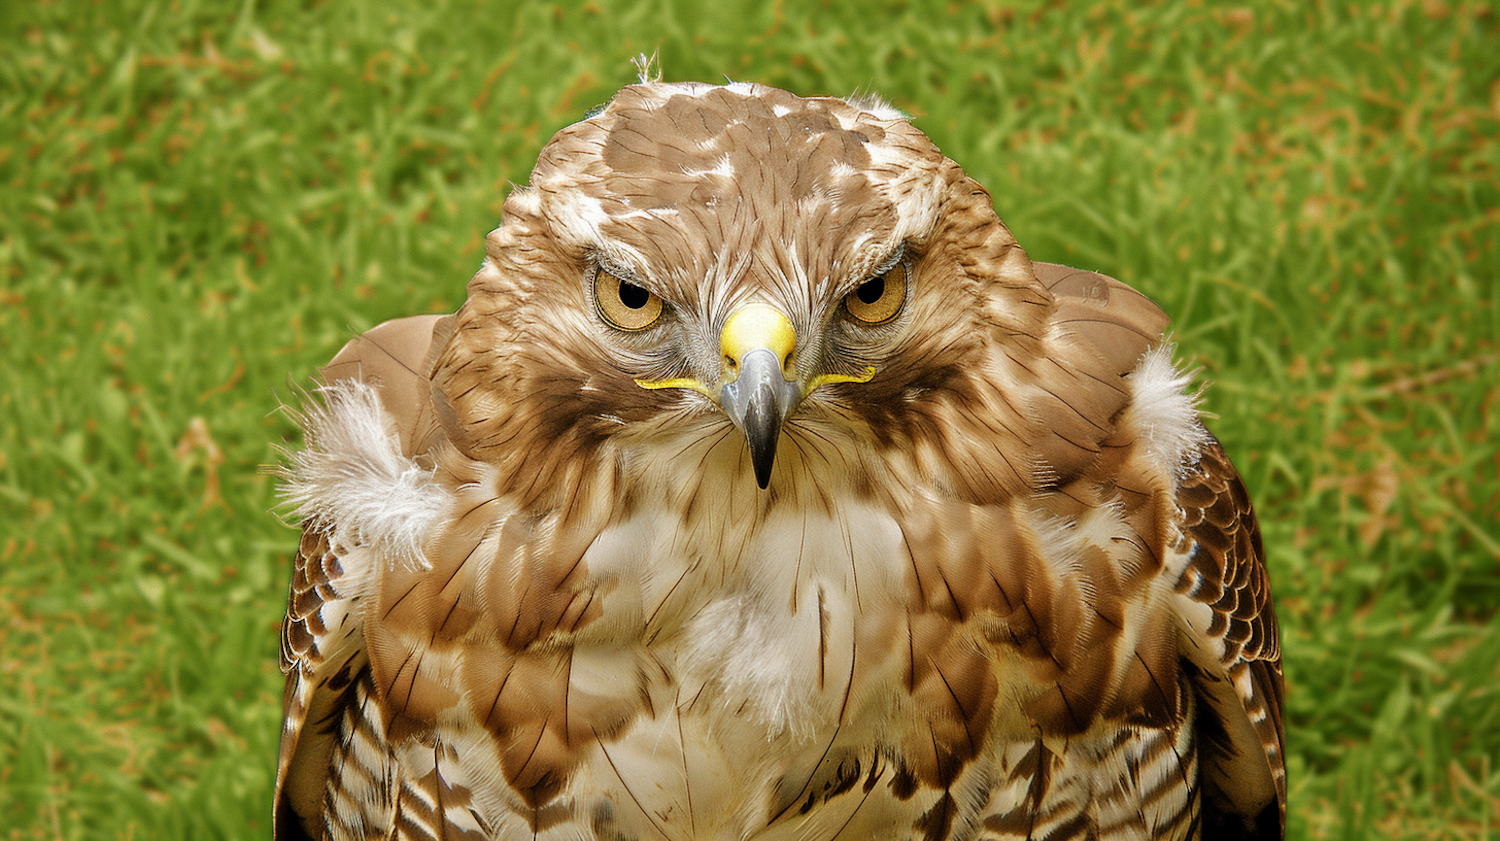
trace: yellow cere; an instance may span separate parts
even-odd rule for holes
[[[783,362],[785,378],[795,382],[795,374],[791,369],[791,357],[796,345],[796,332],[790,320],[776,308],[762,303],[750,303],[735,311],[727,320],[721,333],[721,354],[738,365],[744,354],[758,348],[768,349]],[[694,378],[684,377],[654,380],[641,378],[634,381],[639,387],[650,390],[677,388],[693,390],[718,401],[718,390]],[[802,392],[807,394],[824,385],[849,382],[862,383],[870,381],[878,370],[874,367],[868,367],[858,374],[825,373],[817,376],[807,383]],[[725,383],[732,382],[738,375],[737,367],[726,372]]]
[[[720,349],[724,357],[737,363],[750,351],[759,348],[767,348],[782,362],[784,375],[789,381],[796,377],[791,369],[791,357],[796,345],[796,334],[792,324],[785,314],[770,305],[756,302],[744,305],[729,316],[722,330]]]

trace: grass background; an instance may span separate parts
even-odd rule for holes
[[[884,93],[993,192],[997,208],[1033,256],[1101,270],[1142,288],[1173,314],[1183,354],[1202,363],[1215,423],[1259,504],[1284,634],[1292,839],[1500,837],[1500,294],[1500,22],[1491,4],[1458,2],[1070,3],[891,2],[867,8],[738,0],[564,4],[390,0],[386,3],[6,0],[0,7],[0,839],[267,838],[280,698],[276,634],[295,533],[276,520],[273,482],[257,471],[294,432],[275,406],[353,333],[392,316],[456,308],[511,183],[523,183],[542,143],[634,76],[628,57],[658,50],[668,80],[751,79],[810,94]]]

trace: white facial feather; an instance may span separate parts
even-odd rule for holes
[[[433,473],[402,454],[398,435],[374,388],[360,380],[343,380],[318,389],[323,401],[304,408],[307,447],[291,456],[291,463],[283,469],[282,495],[293,507],[293,514],[304,522],[325,523],[336,543],[369,549],[388,562],[427,567],[422,548],[432,525],[451,503],[448,494],[433,482]]]
[[[558,241],[576,248],[591,248],[604,241],[600,228],[612,219],[599,200],[580,191],[570,189],[571,185],[563,175],[557,175],[549,179],[537,179],[534,186],[547,194],[545,204],[552,218],[554,235]]]
[[[886,178],[879,188],[883,196],[895,204],[898,212],[898,220],[889,240],[895,243],[921,238],[931,232],[937,223],[940,201],[944,194],[944,187],[940,173],[929,167],[912,166],[910,156],[906,149],[890,145],[870,144],[865,147],[870,156],[872,170],[886,174]]]

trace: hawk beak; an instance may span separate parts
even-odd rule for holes
[[[785,419],[801,400],[802,390],[792,370],[792,356],[796,343],[795,331],[789,319],[780,311],[766,304],[750,303],[731,314],[721,333],[724,384],[720,391],[718,404],[745,436],[759,488],[768,487],[780,433]]]

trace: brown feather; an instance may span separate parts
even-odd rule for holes
[[[1225,832],[1248,832],[1247,837],[1280,837],[1286,814],[1285,739],[1282,711],[1283,686],[1278,628],[1273,607],[1259,528],[1242,482],[1216,439],[1203,451],[1197,467],[1183,482],[1179,497],[1184,532],[1191,543],[1190,563],[1176,587],[1181,595],[1214,610],[1209,635],[1223,646],[1217,663],[1196,656],[1195,689],[1205,700],[1204,708],[1221,720],[1210,730],[1212,747],[1204,768],[1208,790],[1209,826],[1223,825]],[[1237,674],[1247,674],[1253,694],[1238,693],[1232,681]],[[1268,802],[1261,793],[1269,789],[1274,795]]]

